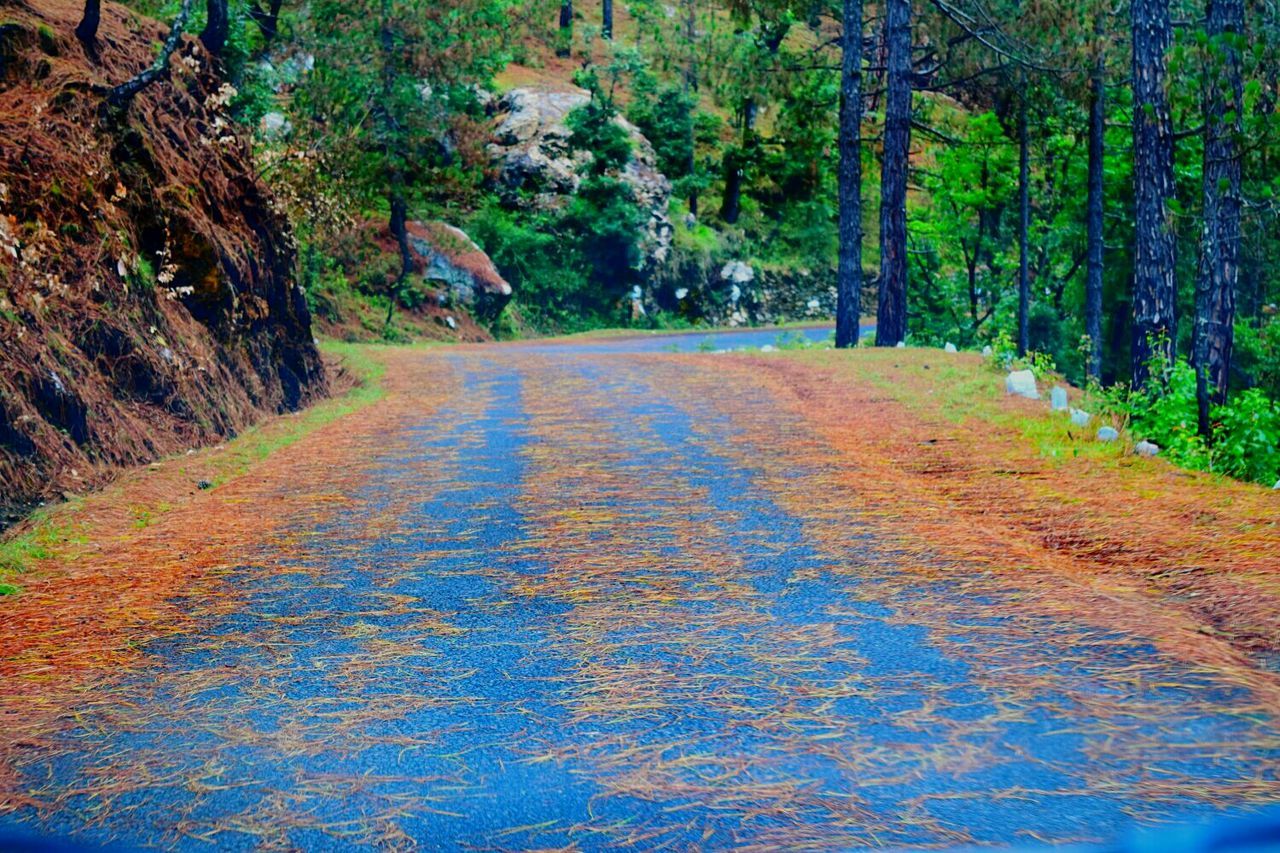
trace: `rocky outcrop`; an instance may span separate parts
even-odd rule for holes
[[[111,2],[103,4],[98,57],[90,59],[72,33],[81,10],[74,4],[6,4],[7,31],[40,35],[6,40],[13,61],[43,68],[39,75],[10,75],[0,80],[0,256],[0,523],[31,502],[97,484],[115,468],[232,436],[266,414],[294,409],[326,391],[324,372],[312,338],[309,311],[294,276],[294,245],[287,223],[255,175],[250,146],[223,110],[232,95],[196,39],[183,39],[168,76],[139,95],[122,121],[102,122],[98,89],[147,67],[167,29]]]
[[[834,316],[836,303],[835,270],[776,269],[740,260],[713,263],[704,259],[684,258],[667,266],[653,290],[655,304],[660,309],[713,325],[740,326],[803,320],[827,320]]]
[[[417,272],[427,281],[443,285],[443,301],[461,308],[482,322],[489,322],[497,317],[512,295],[512,287],[500,274],[487,254],[462,230],[442,222],[409,222],[408,229],[410,248],[413,253]]]
[[[518,88],[503,95],[493,106],[496,116],[488,152],[496,168],[499,184],[509,204],[546,209],[561,207],[577,191],[585,166],[592,162],[590,152],[574,151],[570,143],[572,132],[566,124],[567,115],[590,101],[586,91]],[[669,255],[674,230],[667,213],[672,190],[670,181],[659,171],[653,147],[635,126],[620,117],[615,121],[628,132],[632,145],[631,158],[618,176],[630,186],[640,207],[649,213],[643,250],[652,268],[664,263]]]

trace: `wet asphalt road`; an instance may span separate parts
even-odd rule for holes
[[[1105,841],[1141,822],[1210,816],[1247,807],[1242,781],[1274,770],[1276,755],[1231,745],[1256,742],[1272,721],[1232,712],[1233,688],[1154,653],[1138,639],[1102,634],[1086,626],[1010,621],[1002,600],[960,600],[943,579],[896,584],[897,558],[858,517],[835,521],[777,493],[824,487],[821,472],[770,462],[772,449],[746,447],[740,425],[744,411],[776,425],[780,448],[802,428],[749,388],[734,392],[735,409],[681,383],[682,374],[715,368],[664,365],[665,353],[773,344],[769,333],[606,340],[421,354],[423,381],[450,383],[443,401],[403,421],[349,480],[353,460],[333,459],[335,487],[347,500],[321,524],[234,567],[225,578],[242,603],[202,619],[202,630],[152,644],[148,677],[121,686],[119,707],[85,712],[61,751],[33,759],[22,772],[47,809],[22,808],[0,817],[0,830],[130,849],[553,848],[808,848]]]

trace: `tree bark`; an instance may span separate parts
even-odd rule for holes
[[[689,54],[684,76],[685,93],[690,97],[691,110],[689,130],[687,168],[690,180],[690,188],[687,201],[689,211],[695,218],[698,214],[699,198],[696,182],[697,165],[696,154],[697,139],[694,119],[697,109],[696,94],[699,86],[697,56],[696,0],[685,0],[686,10],[686,37]]]
[[[1087,258],[1085,300],[1085,330],[1089,340],[1089,351],[1085,372],[1089,378],[1100,381],[1102,360],[1102,328],[1104,249],[1104,220],[1105,90],[1105,63],[1102,46],[1103,22],[1102,13],[1097,14],[1094,31],[1097,54],[1094,58],[1090,76],[1090,102],[1087,195]]]
[[[171,57],[181,43],[181,36],[190,14],[191,0],[183,0],[182,5],[158,56],[151,66],[139,74],[110,90],[107,95],[107,104],[114,109],[121,111],[127,110],[133,99],[143,90],[168,73]]]
[[[1239,266],[1241,199],[1241,157],[1239,141],[1243,103],[1240,55],[1235,41],[1244,29],[1244,0],[1207,0],[1207,32],[1211,57],[1207,65],[1203,106],[1205,133],[1203,156],[1203,226],[1197,282],[1193,334],[1193,362],[1196,369],[1200,433],[1210,436],[1210,404],[1226,401],[1233,346],[1236,294]]]
[[[839,168],[838,172],[839,244],[837,286],[836,346],[841,348],[855,346],[859,341],[860,302],[862,283],[861,125],[862,121],[862,0],[843,0],[842,66],[839,123]]]
[[[573,7],[572,0],[562,0],[559,15],[559,44],[556,51],[557,56],[562,58],[570,56],[572,48],[573,26]]]
[[[396,72],[395,41],[392,25],[391,0],[382,0],[382,19],[380,31],[380,44],[382,56],[382,102],[379,106],[385,136],[383,145],[387,178],[387,195],[389,206],[389,231],[396,240],[400,255],[401,267],[390,289],[385,326],[389,328],[402,289],[412,271],[413,264],[407,234],[407,206],[404,175],[398,146],[400,130],[393,107]]]
[[[1169,0],[1133,0],[1131,5],[1132,59],[1135,207],[1135,251],[1133,297],[1132,364],[1133,388],[1143,388],[1149,377],[1149,362],[1155,355],[1172,362],[1176,349],[1177,328],[1175,264],[1177,252],[1168,201],[1174,195],[1173,138],[1166,85],[1168,52],[1172,34]]]
[[[1029,348],[1029,307],[1030,299],[1029,244],[1030,207],[1029,200],[1029,147],[1028,138],[1026,84],[1023,80],[1023,94],[1020,98],[1018,125],[1019,143],[1019,217],[1018,338],[1017,347],[1019,356],[1025,356]]]
[[[602,37],[610,41],[613,36],[613,0],[603,0],[602,7]]]
[[[738,149],[729,148],[724,157],[724,168],[725,188],[720,211],[721,217],[727,224],[736,224],[739,218],[741,209],[741,197],[745,174],[747,155],[755,125],[756,105],[754,98],[748,97],[743,104],[741,118],[742,125],[741,144]]]
[[[75,34],[85,47],[92,52],[96,45],[97,34],[101,18],[101,0],[86,0],[82,18],[75,30]]]
[[[911,61],[911,0],[885,0],[886,90],[881,181],[880,235],[881,269],[878,299],[876,342],[878,346],[893,346],[905,339],[907,328],[907,245],[906,202],[910,147],[912,66]]]
[[[229,34],[230,21],[229,17],[228,0],[207,0],[206,7],[206,25],[199,38],[211,55],[220,57],[225,47]]]

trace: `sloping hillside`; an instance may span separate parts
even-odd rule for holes
[[[229,95],[198,42],[185,36],[168,75],[141,93],[124,115],[103,112],[105,88],[125,81],[152,63],[167,30],[123,7],[106,2],[93,57],[73,34],[81,6],[56,0],[35,5],[0,1],[0,348],[0,526],[31,502],[98,483],[113,469],[232,435],[267,414],[293,409],[326,392],[326,380],[303,297],[294,279],[294,247],[288,226],[255,174],[247,142],[222,112]]]

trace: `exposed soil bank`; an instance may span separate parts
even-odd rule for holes
[[[0,349],[0,527],[36,501],[91,488],[116,469],[231,436],[268,414],[296,409],[327,391],[324,369],[312,338],[310,318],[294,274],[294,244],[286,222],[255,175],[248,144],[223,113],[229,94],[198,41],[185,36],[168,76],[143,92],[124,116],[103,115],[103,88],[121,83],[149,65],[166,28],[108,2],[92,56],[74,35],[81,5],[57,0],[39,6],[7,2],[0,18]]]

